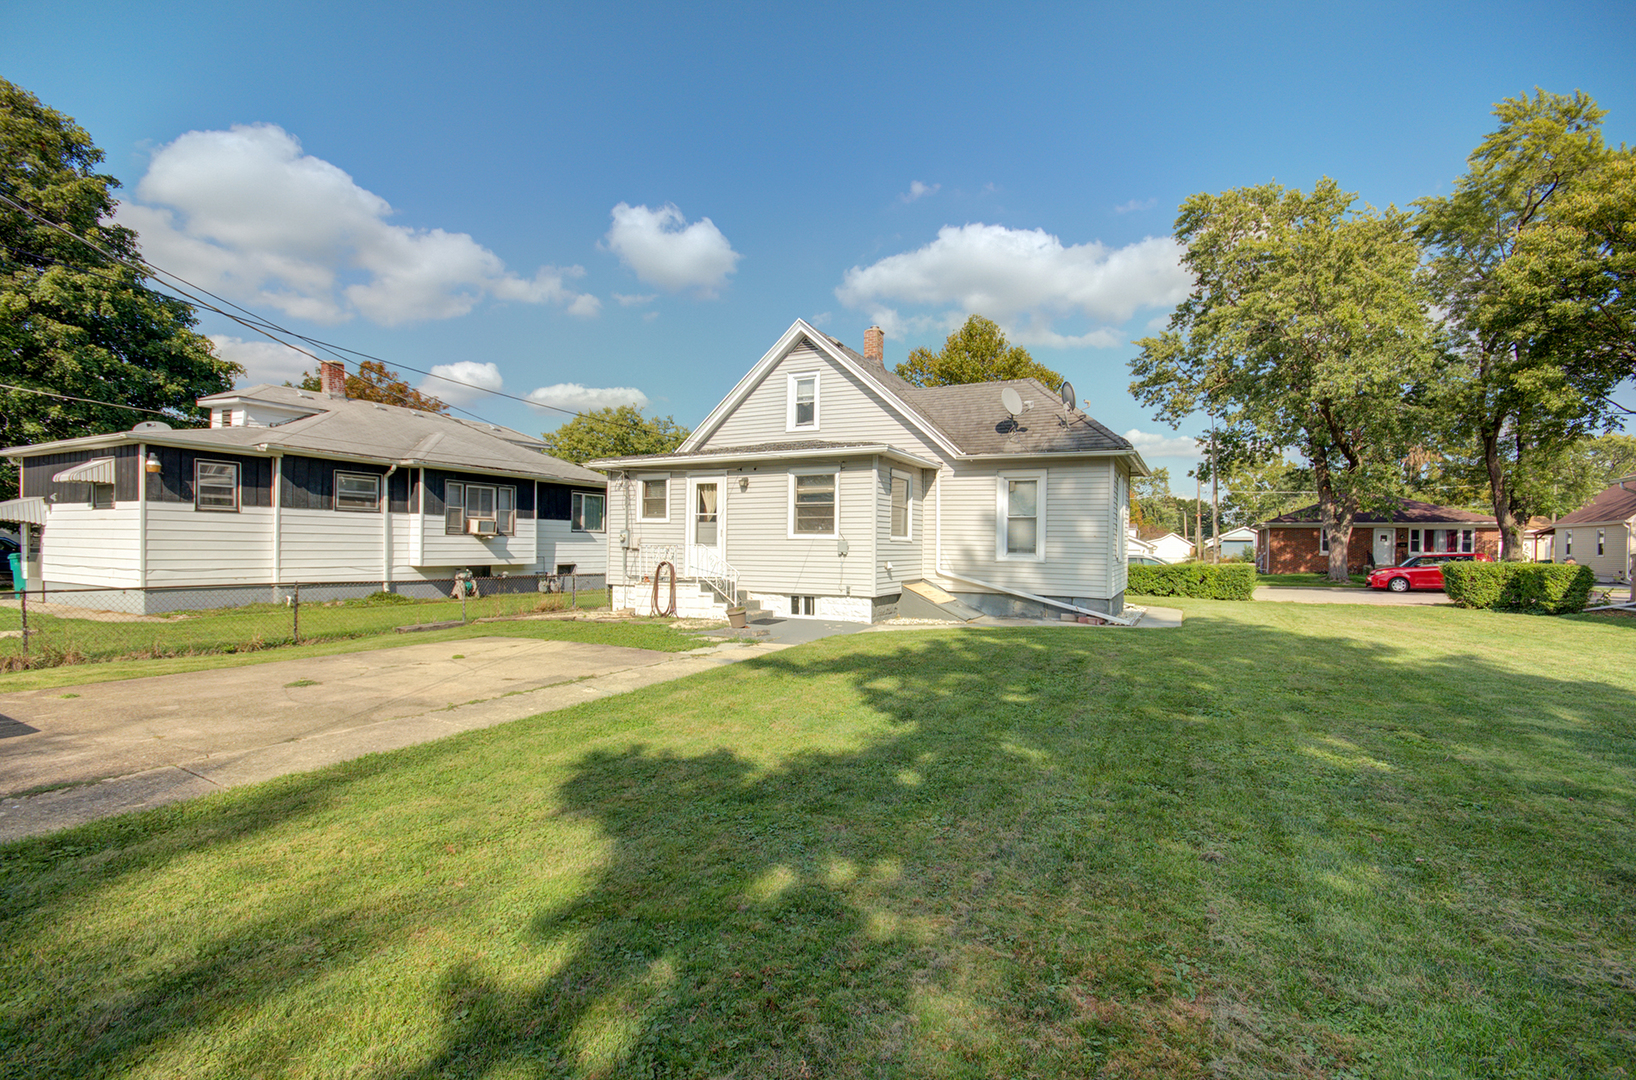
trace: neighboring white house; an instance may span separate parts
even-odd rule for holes
[[[1558,520],[1555,524],[1554,560],[1558,562],[1573,561],[1591,567],[1600,581],[1629,581],[1636,570],[1636,475],[1621,477],[1601,492],[1586,506]]]
[[[132,430],[0,450],[19,464],[20,498],[0,504],[0,520],[23,523],[34,556],[27,578],[46,587],[134,588],[188,585],[185,601],[156,592],[141,599],[142,611],[201,605],[200,589],[214,605],[266,599],[270,584],[374,582],[421,595],[443,590],[459,569],[485,575],[568,572],[599,574],[606,570],[605,478],[587,469],[546,455],[539,439],[507,428],[345,397],[343,365],[324,363],[326,393],[263,384],[199,399],[212,416],[210,428],[179,430],[149,422]],[[72,603],[72,592],[53,598]]]
[[[648,611],[655,571],[670,561],[685,584],[677,596],[682,613],[721,612],[729,599],[757,603],[776,614],[870,621],[894,616],[904,592],[944,592],[991,614],[1119,613],[1124,603],[1129,477],[1148,470],[1130,443],[1079,411],[1066,409],[1055,391],[1032,379],[918,389],[884,368],[881,329],[870,328],[862,356],[798,319],[674,453],[587,462],[609,474],[609,573],[615,604]],[[1015,392],[1016,419],[1003,401]]]
[[[1246,526],[1242,526],[1222,534],[1219,540],[1212,538],[1206,541],[1206,546],[1213,555],[1219,546],[1219,560],[1231,560],[1246,554],[1254,554],[1256,534],[1254,530]]]
[[[1149,538],[1144,541],[1149,547],[1155,557],[1166,563],[1178,563],[1194,557],[1195,547],[1192,541],[1173,532],[1167,532],[1158,536]]]

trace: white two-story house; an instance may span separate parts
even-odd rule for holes
[[[870,328],[861,355],[798,319],[674,453],[587,462],[609,475],[608,564],[615,605],[651,611],[655,574],[661,577],[660,610],[668,605],[669,562],[679,579],[679,614],[719,614],[730,601],[756,604],[776,615],[874,621],[896,616],[903,593],[951,594],[980,612],[1002,615],[1116,614],[1124,607],[1129,479],[1148,470],[1131,444],[1034,380],[917,388],[884,367],[882,330]]]

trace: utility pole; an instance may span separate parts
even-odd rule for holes
[[[1210,469],[1212,476],[1212,539],[1216,542],[1211,562],[1219,563],[1220,559],[1219,507],[1216,452],[1216,427],[1212,417],[1212,426],[1210,450]]]
[[[1205,550],[1203,545],[1202,524],[1202,477],[1200,471],[1196,469],[1194,473],[1196,481],[1195,516],[1195,536],[1199,558],[1203,562],[1205,555]]]

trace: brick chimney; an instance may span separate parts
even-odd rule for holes
[[[884,331],[877,325],[869,328],[865,333],[864,358],[883,365]]]
[[[321,387],[324,393],[331,397],[346,398],[346,376],[344,362],[336,361],[320,361],[320,368]]]

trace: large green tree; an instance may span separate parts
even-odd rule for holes
[[[622,405],[580,414],[555,430],[541,435],[551,455],[576,463],[594,459],[664,453],[674,450],[690,433],[687,428],[675,424],[671,417],[647,417],[636,406]]]
[[[1402,488],[1402,459],[1425,436],[1426,413],[1418,397],[1433,368],[1427,296],[1415,277],[1420,258],[1405,213],[1354,208],[1355,197],[1324,178],[1310,195],[1274,184],[1192,196],[1182,205],[1175,229],[1195,284],[1161,335],[1136,341],[1142,352],[1132,363],[1132,394],[1175,427],[1202,410],[1217,424],[1218,469],[1297,451],[1312,468],[1333,580],[1347,581],[1347,541],[1359,507],[1383,504]]]
[[[0,389],[0,444],[26,444],[125,429],[152,415],[119,406],[153,410],[182,425],[203,419],[194,399],[228,389],[241,368],[215,356],[208,339],[192,331],[197,322],[190,305],[157,292],[125,261],[140,258],[136,233],[111,221],[117,179],[95,171],[104,155],[74,121],[8,81],[0,80],[0,249],[0,381],[11,385]],[[17,478],[13,466],[0,463],[0,494],[15,494]],[[112,403],[103,405],[45,396],[30,389]]]
[[[1604,112],[1583,92],[1567,96],[1537,91],[1496,105],[1499,126],[1468,157],[1469,169],[1449,196],[1418,200],[1417,233],[1433,254],[1426,276],[1445,315],[1446,359],[1439,397],[1453,460],[1464,456],[1485,481],[1507,558],[1522,558],[1521,529],[1542,504],[1567,448],[1608,423],[1612,387],[1631,372],[1632,342],[1630,220],[1631,178],[1624,155],[1610,154],[1599,131]]]
[[[925,387],[1030,378],[1035,378],[1054,390],[1064,381],[1060,374],[1036,362],[1024,348],[1010,344],[1004,333],[995,322],[975,313],[957,330],[949,335],[942,350],[937,353],[923,347],[913,349],[905,362],[894,366],[896,374],[915,385]]]

